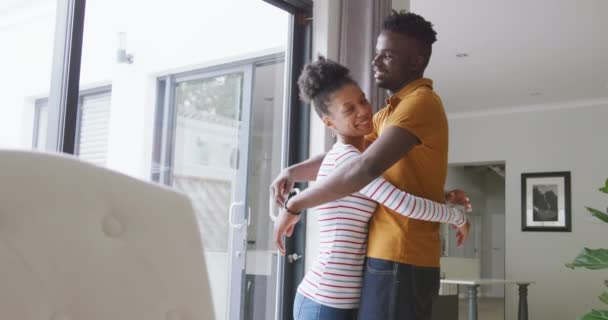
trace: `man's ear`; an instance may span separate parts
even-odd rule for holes
[[[414,69],[415,67],[415,71],[424,71],[425,68],[427,63],[425,57],[421,55],[417,55],[414,59],[413,64]]]

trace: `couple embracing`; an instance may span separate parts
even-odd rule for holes
[[[304,209],[316,207],[320,227],[318,256],[298,288],[293,310],[295,320],[383,320],[387,319],[430,320],[433,301],[437,297],[440,283],[440,246],[439,223],[448,223],[457,228],[457,242],[460,246],[468,236],[469,228],[465,212],[471,207],[466,194],[459,190],[444,192],[447,171],[448,149],[448,123],[441,100],[433,90],[432,81],[423,77],[436,37],[432,24],[417,14],[393,11],[385,20],[376,44],[376,54],[372,62],[376,83],[391,94],[386,106],[374,115],[370,104],[359,86],[350,76],[347,68],[335,62],[321,58],[305,66],[298,81],[301,98],[312,105],[324,124],[331,129],[337,141],[327,153],[284,169],[270,187],[276,200],[283,208],[275,224],[275,240],[280,251],[284,254],[283,235],[290,236]],[[297,181],[317,181],[314,185],[293,197],[286,196]]]

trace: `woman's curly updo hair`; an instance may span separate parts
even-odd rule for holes
[[[351,78],[349,69],[338,63],[327,59],[320,55],[316,61],[305,65],[301,74],[298,80],[298,85],[300,93],[300,98],[307,103],[311,103],[320,117],[328,114],[328,104],[330,96],[338,90],[348,84],[355,84],[355,81]]]

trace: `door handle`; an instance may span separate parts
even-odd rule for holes
[[[287,256],[287,259],[289,263],[293,263],[302,258],[304,256],[300,255],[296,254],[298,253],[294,253],[292,254]]]
[[[239,224],[234,223],[234,216],[235,208],[238,206],[244,205],[244,203],[242,202],[232,202],[229,208],[229,225],[233,228],[239,229],[240,228],[244,226],[244,222]],[[247,223],[249,226],[250,211],[249,209]]]
[[[251,210],[250,206],[247,206],[247,225],[249,228],[251,221]]]

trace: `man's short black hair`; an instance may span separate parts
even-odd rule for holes
[[[404,35],[415,39],[428,54],[427,57],[427,61],[430,57],[432,45],[437,39],[437,33],[433,28],[433,24],[417,14],[403,11],[398,12],[393,10],[391,14],[385,18],[382,29]]]

